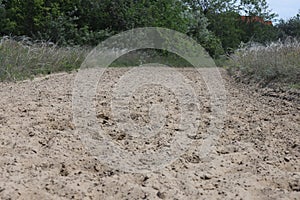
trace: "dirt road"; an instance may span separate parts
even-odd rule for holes
[[[201,114],[198,119],[199,127],[190,148],[176,160],[161,170],[144,174],[124,172],[96,159],[90,152],[75,132],[76,128],[73,122],[72,103],[73,84],[76,74],[61,73],[18,83],[0,83],[0,199],[300,199],[300,105],[295,102],[265,95],[245,85],[235,83],[221,70],[227,93],[227,113],[224,126],[215,146],[206,159],[200,159],[198,150],[208,135],[207,129],[210,124],[209,116],[211,111],[207,89],[201,77],[194,69],[180,69],[179,71],[189,79],[201,103],[197,106]],[[140,89],[131,103],[131,118],[136,124],[143,126],[149,122],[149,109],[147,105],[157,102],[165,107],[168,118],[162,131],[166,131],[165,135],[157,135],[146,142],[133,140],[124,132],[119,130],[111,111],[112,89],[117,81],[129,68],[108,69],[101,80],[95,100],[96,104],[98,121],[105,134],[127,151],[140,151],[145,150],[144,146],[159,149],[177,130],[176,125],[179,113],[174,95],[171,91],[158,85]]]

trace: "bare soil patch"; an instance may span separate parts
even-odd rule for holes
[[[0,83],[0,199],[7,199],[193,199],[299,199],[300,193],[300,106],[298,102],[283,98],[277,98],[272,95],[265,95],[261,92],[242,84],[236,84],[227,76],[225,71],[221,70],[227,92],[227,115],[222,133],[208,159],[201,159],[197,156],[199,148],[207,135],[207,128],[210,122],[210,101],[206,86],[201,77],[193,68],[177,69],[189,79],[200,101],[199,108],[201,115],[198,120],[199,128],[193,143],[187,152],[161,171],[145,174],[126,173],[119,170],[112,169],[91,155],[75,132],[72,110],[72,98],[73,82],[77,73],[68,74],[62,73],[16,83]],[[168,117],[163,128],[167,134],[159,136],[148,142],[132,140],[126,133],[119,130],[111,113],[110,106],[114,84],[129,68],[110,68],[105,72],[102,82],[106,84],[99,85],[96,98],[97,116],[99,123],[107,135],[124,148],[130,150],[156,149],[166,142],[178,129],[177,125],[179,113],[174,95],[167,89],[154,85],[152,89],[141,88],[131,103],[132,119],[142,126],[150,122],[148,104],[160,103],[166,107]]]

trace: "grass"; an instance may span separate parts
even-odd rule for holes
[[[291,83],[290,88],[296,89],[300,89],[300,84],[292,84]]]
[[[252,80],[255,82],[261,83],[262,85],[266,85],[272,82],[281,83],[298,86],[300,85],[300,42],[294,39],[289,39],[285,41],[280,41],[264,46],[257,44],[251,44],[241,48],[231,55],[226,67],[232,76],[233,74],[237,79],[245,80]]]
[[[31,42],[30,39],[25,38],[19,42],[8,37],[1,38],[0,47],[0,81],[14,81],[21,80],[34,77],[39,74],[50,74],[55,72],[66,71],[71,71],[80,67],[80,66],[88,52],[88,48],[74,47],[60,47],[52,43],[42,42]]]
[[[74,47],[62,47],[52,43],[36,41],[31,41],[30,38],[25,38],[16,40],[9,37],[3,37],[0,42],[0,81],[15,81],[33,78],[38,75],[49,74],[57,72],[68,72],[79,68],[87,55],[92,48]],[[147,63],[159,63],[176,67],[185,67],[191,65],[183,59],[176,55],[171,53],[161,52],[149,49],[147,50],[140,50],[131,52],[121,57],[111,64],[111,67],[136,66]]]
[[[17,41],[9,37],[3,37],[0,42],[0,81],[16,81],[34,77],[40,74],[48,74],[65,71],[68,72],[79,68],[88,53],[90,52],[91,48],[75,47],[63,47],[47,42],[32,42],[28,37]],[[299,88],[300,82],[300,42],[294,39],[290,39],[282,42],[281,41],[264,46],[259,44],[248,44],[241,48],[231,55],[226,67],[231,74],[241,80],[251,80],[266,85],[271,82],[285,83],[289,85],[293,88]],[[141,64],[152,63],[159,63],[176,67],[187,67],[191,65],[175,54],[154,50],[148,49],[146,50],[140,50],[131,52],[121,57],[111,64],[112,67],[132,66],[137,66]],[[223,65],[226,59],[223,58],[216,61],[217,65]]]

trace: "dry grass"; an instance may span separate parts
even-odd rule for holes
[[[297,85],[300,83],[300,42],[294,39],[289,39],[282,42],[281,41],[264,46],[257,44],[246,45],[235,52],[235,54],[230,57],[229,67],[228,68],[231,74],[241,79],[250,79],[262,83],[267,84],[271,82],[279,82]]]

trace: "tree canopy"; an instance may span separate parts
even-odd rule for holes
[[[54,0],[29,0],[25,1],[17,0],[0,0],[0,35],[27,36],[34,39],[51,41],[63,45],[95,45],[110,36],[116,33],[138,27],[164,27],[185,33],[193,37],[205,47],[212,56],[217,56],[225,52],[229,52],[239,46],[241,42],[255,41],[265,43],[288,35],[299,37],[299,30],[293,27],[299,27],[299,16],[294,17],[287,22],[281,20],[278,26],[274,26],[255,21],[247,22],[241,20],[241,16],[244,15],[251,17],[260,17],[265,20],[272,20],[277,15],[270,10],[266,0],[159,0]]]

